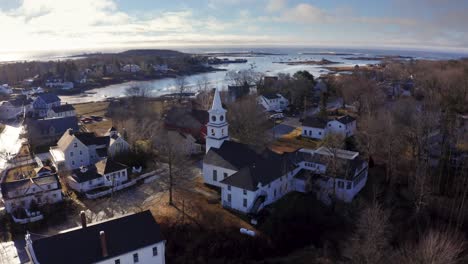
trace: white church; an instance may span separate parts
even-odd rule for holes
[[[230,140],[228,129],[229,125],[226,118],[227,111],[223,108],[218,90],[216,89],[212,106],[209,112],[209,123],[207,124],[206,153],[203,163],[203,175],[205,184],[221,188],[221,200],[223,207],[247,214],[254,215],[266,206],[273,203],[292,191],[307,192],[315,192],[318,198],[327,203],[334,199],[350,202],[366,184],[368,168],[367,163],[359,157],[359,153],[344,150],[330,149],[322,147],[316,150],[303,149],[290,153],[278,154],[268,149],[259,150],[256,147]],[[334,166],[327,166],[333,162]]]

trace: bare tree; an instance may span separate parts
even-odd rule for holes
[[[179,101],[181,101],[184,94],[186,92],[188,88],[187,86],[188,84],[185,76],[181,75],[182,76],[177,76],[177,77],[174,81],[174,85],[178,94],[179,94]]]
[[[168,132],[162,128],[155,132],[154,133],[153,141],[155,152],[160,160],[168,165],[168,173],[163,175],[161,179],[162,182],[169,193],[169,205],[174,205],[174,200],[173,196],[176,188],[180,189],[189,188],[191,181],[190,182],[191,172],[186,169],[186,166],[189,160],[185,153],[181,151],[179,144],[184,144],[180,142],[175,141],[173,137],[169,136]]]
[[[204,75],[203,77],[197,80],[197,84],[198,94],[196,99],[198,103],[201,107],[202,109],[207,110],[210,108],[212,101],[212,88],[207,77]]]
[[[270,140],[267,134],[268,124],[267,125],[268,120],[266,114],[259,107],[254,96],[248,96],[230,104],[229,107],[228,115],[230,127],[229,128],[231,136],[245,143],[256,145],[264,145]]]
[[[389,213],[378,204],[373,202],[373,204],[363,209],[359,216],[353,235],[351,237],[350,241],[346,242],[345,251],[345,255],[351,259],[351,263],[367,264],[380,263],[387,263],[387,256],[390,249],[389,239],[390,237],[390,228]]]
[[[465,249],[466,243],[461,234],[451,231],[430,230],[425,234],[423,236],[418,243],[408,245],[400,251],[397,258],[395,258],[395,263],[419,263],[448,264],[466,263],[466,260],[463,255]]]
[[[136,86],[131,86],[125,90],[125,94],[130,97],[143,97],[141,98],[149,97],[151,90],[149,87],[145,86],[146,87]]]

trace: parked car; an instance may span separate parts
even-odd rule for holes
[[[99,116],[95,116],[93,115],[89,117],[91,118],[91,119],[95,121],[99,122],[103,120],[103,117]]]
[[[269,118],[273,120],[282,119],[284,118],[284,115],[281,113],[276,113],[278,114],[274,114],[269,117]]]

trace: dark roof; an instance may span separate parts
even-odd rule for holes
[[[210,148],[204,159],[204,163],[225,168],[234,170],[238,170],[253,163],[257,159],[259,155],[251,146],[244,144],[231,141],[224,141],[224,142],[219,149],[214,148]]]
[[[110,132],[117,131],[117,129],[113,126],[107,131]]]
[[[108,136],[97,136],[92,132],[82,132],[78,133],[75,133],[75,137],[81,141],[84,144],[88,146],[91,145],[104,145],[108,146],[110,141],[110,137]]]
[[[65,105],[56,106],[52,107],[52,110],[56,113],[72,111],[76,110],[75,109],[71,104],[63,104]]]
[[[80,168],[72,171],[72,175],[71,176],[76,182],[81,183],[85,182],[102,177],[102,175],[98,173],[97,169],[95,165],[92,165],[88,166],[86,171],[84,173]]]
[[[48,237],[35,240],[32,245],[37,259],[40,263],[55,264],[80,264],[95,263],[137,250],[163,241],[159,224],[157,223],[149,210],[146,211],[91,225],[85,228],[80,228]],[[100,234],[101,230],[105,232],[107,244],[108,256],[104,258],[101,253]]]
[[[316,128],[325,128],[328,122],[328,120],[327,119],[315,116],[311,117],[306,117],[302,124],[304,126]]]
[[[34,120],[30,122],[30,125],[40,130],[48,130],[51,128],[49,127],[54,127],[56,135],[57,134],[63,134],[70,128],[76,131],[77,131],[79,130],[77,117],[73,116],[71,117],[54,118],[44,119]]]
[[[339,122],[343,124],[347,124],[352,122],[356,120],[356,119],[348,115],[347,115],[340,117],[336,120]]]
[[[127,166],[123,164],[113,161],[109,159],[105,159],[96,163],[97,172],[102,175],[103,175],[127,169]]]
[[[264,97],[271,100],[272,99],[277,99],[281,97],[277,94],[275,93],[266,93],[268,94],[263,94]]]
[[[265,154],[267,158],[260,157],[250,165],[241,169],[241,170],[220,182],[225,184],[252,191],[256,190],[259,183],[263,186],[268,184],[279,178],[296,167],[287,154],[282,154],[282,155],[271,152]]]
[[[59,183],[58,179],[55,174],[53,175],[42,176],[40,177],[28,178],[20,180],[8,182],[4,182],[0,184],[1,188],[1,191],[4,198],[9,198],[8,194],[9,192],[13,192],[21,190],[26,190],[32,187],[37,186],[42,186],[54,183]],[[59,184],[58,188],[61,188]],[[34,194],[29,194],[32,195]]]
[[[20,107],[24,105],[28,105],[28,104],[32,103],[32,100],[27,98],[23,96],[21,96],[14,99],[10,100],[9,99],[9,103],[15,107]]]
[[[38,94],[38,97],[42,99],[45,103],[49,104],[54,103],[58,101],[61,101],[59,97],[55,94],[51,93],[40,93],[42,94]]]

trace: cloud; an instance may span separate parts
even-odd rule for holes
[[[281,10],[285,8],[286,6],[286,0],[269,0],[267,4],[266,9],[267,11],[273,13],[271,12],[276,12]]]

